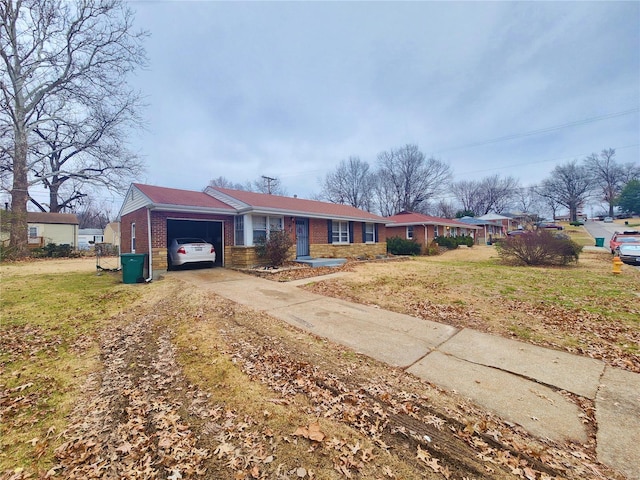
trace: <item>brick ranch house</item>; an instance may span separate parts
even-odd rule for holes
[[[208,187],[202,192],[176,189],[133,183],[129,188],[118,216],[121,224],[121,253],[147,253],[145,276],[156,278],[161,273],[166,272],[168,266],[167,247],[174,237],[200,237],[213,244],[217,253],[216,263],[223,266],[245,268],[260,264],[255,251],[255,241],[268,235],[271,230],[282,229],[289,232],[294,243],[291,254],[292,259],[305,257],[340,258],[373,257],[386,254],[385,218],[350,206],[296,198],[214,187]]]
[[[403,239],[413,240],[419,244],[424,252],[429,244],[438,236],[455,237],[464,235],[473,237],[475,242],[476,233],[481,229],[476,225],[471,225],[455,220],[430,216],[419,213],[405,211],[387,218],[386,233],[387,238],[399,237]]]

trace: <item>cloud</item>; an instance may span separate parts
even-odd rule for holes
[[[627,110],[640,105],[639,3],[629,2],[133,2],[138,24],[153,34],[147,46],[151,67],[134,78],[135,85],[149,95],[150,130],[137,143],[149,163],[146,181],[163,186],[200,189],[213,177],[224,176],[240,184],[263,175],[280,176],[288,192],[308,197],[319,191],[318,180],[351,154],[374,164],[378,152],[410,143],[450,163],[457,175],[479,177],[496,173],[520,177],[524,184],[539,182],[562,160],[617,146],[619,161],[638,161],[639,112],[492,143],[484,141]]]

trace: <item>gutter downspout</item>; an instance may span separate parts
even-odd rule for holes
[[[149,277],[144,281],[147,283],[151,282],[153,278],[152,255],[152,248],[151,225],[150,210],[151,209],[147,208],[147,220],[148,232],[149,262]]]

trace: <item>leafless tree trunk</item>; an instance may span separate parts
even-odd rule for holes
[[[61,178],[72,172],[47,170],[42,162],[52,154],[58,154],[61,145],[57,143],[47,151],[34,148],[39,141],[35,134],[37,129],[50,129],[45,136],[50,139],[52,120],[57,120],[60,125],[78,125],[70,115],[82,115],[102,107],[107,108],[122,104],[123,99],[131,99],[126,83],[127,74],[146,62],[141,42],[147,33],[133,31],[133,14],[122,0],[77,0],[73,2],[58,0],[1,0],[0,5],[0,84],[2,108],[0,112],[0,129],[11,127],[12,137],[6,150],[7,158],[2,159],[3,170],[10,173],[12,180],[11,194],[13,217],[11,228],[11,245],[18,256],[26,254],[27,248],[26,206],[29,199],[28,189],[30,185],[29,172],[39,172],[42,176],[33,181],[37,183],[57,175]],[[86,155],[80,162],[85,176],[94,175],[94,179],[105,173],[104,165],[91,165]]]

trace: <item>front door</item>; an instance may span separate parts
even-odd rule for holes
[[[298,258],[303,257],[309,256],[309,228],[308,219],[302,218],[296,218],[296,254]]]

